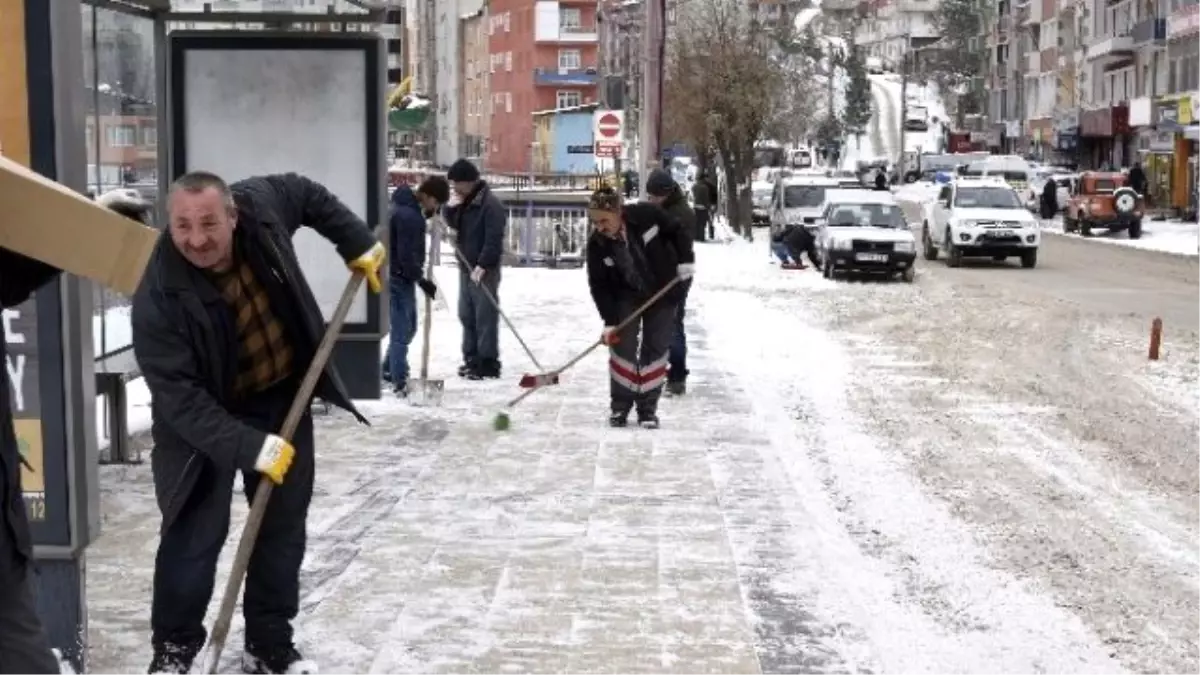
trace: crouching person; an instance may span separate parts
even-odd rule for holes
[[[591,295],[604,324],[602,341],[610,347],[610,368],[611,426],[625,427],[631,410],[636,408],[638,424],[645,428],[658,428],[657,405],[667,378],[670,345],[674,337],[677,307],[683,296],[685,285],[678,284],[618,334],[615,329],[653,295],[678,276],[685,281],[691,278],[694,268],[691,232],[686,231],[661,208],[647,203],[623,205],[620,196],[612,189],[600,189],[592,195],[589,205],[589,216],[595,229],[588,241],[586,257]]]
[[[229,527],[235,475],[240,472],[248,501],[263,478],[275,484],[248,567],[243,598],[246,637],[242,668],[249,673],[312,673],[317,668],[295,648],[292,623],[299,609],[299,570],[306,549],[306,517],[313,490],[315,452],[312,417],[305,415],[290,442],[276,436],[325,331],[322,314],[298,263],[291,236],[304,223],[332,242],[351,270],[364,274],[372,291],[378,292],[385,250],[365,224],[323,186],[296,174],[255,177],[230,185],[215,175],[196,171],[179,178],[171,187],[168,203],[169,224],[151,257],[132,305],[133,348],[152,396],[153,475],[162,521],[154,574],[151,619],[153,655],[149,672],[186,673],[207,638],[203,622],[213,589],[217,561]],[[362,422],[332,364],[325,367],[314,394],[354,414]]]
[[[771,248],[773,252],[783,266],[804,269],[800,256],[805,254],[816,269],[821,271],[821,262],[815,248],[815,237],[802,225],[788,225],[772,235]]]

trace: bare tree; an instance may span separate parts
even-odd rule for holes
[[[794,87],[789,87],[788,61],[781,52],[777,33],[766,28],[743,0],[690,0],[677,6],[674,38],[670,44],[665,89],[664,113],[668,132],[700,149],[711,147],[718,155],[725,177],[727,189],[726,212],[729,222],[745,236],[750,237],[750,179],[754,162],[754,145],[784,117],[779,111],[794,102]]]

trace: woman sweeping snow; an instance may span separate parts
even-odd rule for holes
[[[593,192],[589,205],[589,216],[595,228],[587,243],[587,267],[590,292],[605,326],[601,339],[610,349],[610,387],[611,405],[610,426],[626,427],[629,412],[636,407],[638,423],[645,428],[658,428],[657,404],[667,377],[669,347],[673,336],[676,307],[684,292],[682,283],[675,287],[619,333],[614,329],[653,295],[676,278],[690,279],[695,269],[691,234],[680,227],[659,207],[646,203],[623,205],[620,195],[609,187]]]

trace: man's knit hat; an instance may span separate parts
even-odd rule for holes
[[[661,168],[655,168],[650,173],[647,179],[646,186],[646,194],[658,197],[667,197],[673,192],[677,185],[676,182],[669,172]]]
[[[600,210],[614,212],[619,212],[622,207],[622,201],[620,196],[612,187],[603,187],[593,192],[589,200],[589,209]]]
[[[452,164],[447,174],[447,179],[452,182],[472,182],[480,180],[480,173],[477,167],[467,159],[463,158],[456,161]]]

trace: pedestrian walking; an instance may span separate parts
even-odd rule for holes
[[[249,564],[244,593],[245,643],[241,666],[246,673],[312,673],[317,667],[294,646],[292,625],[299,608],[299,573],[306,546],[306,518],[313,491],[315,453],[312,418],[306,414],[290,442],[275,434],[294,399],[325,330],[323,315],[299,264],[291,237],[305,224],[332,242],[350,269],[365,276],[370,290],[378,294],[385,251],[366,224],[322,185],[294,173],[250,178],[231,185],[212,173],[191,172],[173,182],[168,198],[169,225],[156,246],[132,303],[132,344],[152,397],[153,477],[162,519],[154,573],[151,615],[152,647],[151,673],[187,673],[207,637],[203,622],[213,590],[217,561],[229,528],[235,476],[240,471],[246,499],[250,502],[263,477],[275,484]],[[362,421],[332,363],[321,374],[314,395],[344,409]]]
[[[1052,177],[1048,177],[1041,193],[1039,207],[1039,214],[1042,220],[1042,227],[1048,227],[1051,225],[1059,210],[1057,193],[1058,189],[1057,183]]]
[[[463,362],[458,371],[460,376],[475,380],[500,377],[499,334],[499,290],[504,239],[507,223],[507,215],[504,206],[481,177],[478,168],[467,159],[459,159],[450,168],[447,177],[461,201],[446,210],[446,223],[456,234],[456,246],[463,259],[459,261],[460,277],[458,311],[462,332],[462,352]]]
[[[610,427],[626,427],[630,412],[636,408],[638,424],[645,428],[659,428],[657,405],[668,374],[669,349],[674,333],[677,307],[684,290],[678,285],[618,334],[614,328],[677,276],[687,282],[695,272],[691,237],[660,207],[647,203],[622,205],[620,196],[613,190],[599,190],[592,194],[588,214],[595,228],[587,243],[586,256],[590,292],[604,325],[602,340],[610,349]]]
[[[0,673],[59,673],[60,665],[52,650],[37,612],[32,587],[32,543],[25,505],[21,492],[21,468],[33,469],[21,453],[14,429],[8,368],[0,369]],[[27,300],[39,288],[53,280],[61,272],[54,268],[9,250],[0,248],[0,305],[4,309],[13,308]],[[7,320],[0,323],[0,359],[7,363],[5,331]]]
[[[389,289],[390,321],[389,341],[382,367],[383,379],[391,384],[393,393],[400,397],[406,397],[409,372],[407,353],[417,328],[417,309],[416,288],[420,288],[432,299],[438,291],[432,280],[424,277],[426,253],[426,219],[433,216],[449,199],[449,183],[440,176],[430,176],[423,181],[414,192],[408,185],[399,185],[392,194],[392,212],[390,216]]]
[[[689,206],[681,188],[669,173],[661,169],[654,169],[648,177],[646,188],[647,202],[663,208],[681,230],[681,236],[691,237],[693,233],[698,231],[696,212]],[[691,281],[682,281],[683,291],[680,295],[676,310],[674,334],[670,344],[668,377],[666,385],[666,393],[670,396],[682,395],[686,393],[686,381],[689,372],[687,368],[687,348],[685,324],[686,303],[691,287]]]
[[[710,218],[714,215],[710,212],[715,206],[715,199],[706,173],[699,177],[692,186],[692,197],[695,220],[695,224],[693,238],[694,242],[703,242],[709,239],[708,231]]]

